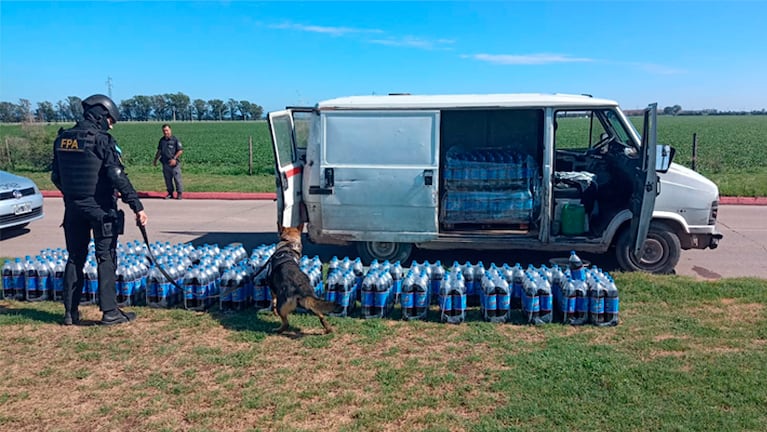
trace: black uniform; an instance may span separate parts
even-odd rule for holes
[[[118,212],[115,190],[119,191],[122,200],[136,213],[143,210],[143,206],[125,173],[115,141],[108,132],[108,125],[98,110],[86,112],[85,118],[70,129],[60,131],[54,143],[54,154],[51,178],[56,187],[64,194],[65,212],[63,224],[67,248],[69,255],[65,271],[63,299],[67,316],[72,312],[79,319],[77,311],[84,281],[83,270],[88,251],[88,245],[92,230],[95,246],[95,254],[98,268],[99,304],[101,310],[105,312],[117,310],[115,282],[117,236],[121,233],[123,223],[122,212]]]

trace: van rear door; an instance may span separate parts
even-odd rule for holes
[[[641,147],[639,154],[641,161],[634,177],[634,193],[631,200],[630,209],[633,215],[631,226],[631,230],[634,247],[633,253],[640,260],[643,254],[643,245],[647,236],[655,204],[655,199],[658,193],[659,181],[656,171],[657,115],[657,104],[653,103],[644,110],[644,116]]]
[[[415,243],[436,239],[438,234],[439,136],[439,111],[427,110],[410,111],[340,110],[321,112],[321,130],[323,145],[320,166],[321,185],[326,192],[321,198],[322,210],[322,226],[324,232],[346,240],[405,243]]]
[[[296,144],[295,130],[292,109],[269,113],[267,118],[273,145],[276,166],[275,167],[277,206],[277,217],[278,227],[287,226],[298,227],[303,221],[301,215],[303,162],[299,155],[299,150]]]

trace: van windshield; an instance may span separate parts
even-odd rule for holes
[[[626,126],[614,110],[602,110],[601,113],[604,117],[604,121],[610,126],[606,127],[613,132],[613,137],[615,141],[625,146],[634,147],[634,146],[630,137],[630,133],[626,130]],[[629,127],[633,128],[633,125],[629,124]],[[638,134],[634,129],[634,133]]]

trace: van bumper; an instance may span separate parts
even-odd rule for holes
[[[690,245],[689,249],[717,249],[719,241],[723,238],[723,234],[714,232],[716,233],[702,234],[694,234],[690,236]]]

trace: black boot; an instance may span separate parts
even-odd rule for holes
[[[79,324],[80,320],[80,315],[78,310],[76,309],[75,309],[71,311],[65,312],[63,325],[67,326]]]
[[[99,324],[106,325],[114,325],[118,324],[125,323],[135,320],[136,314],[132,312],[125,312],[118,308],[112,310],[104,312],[101,320]]]

